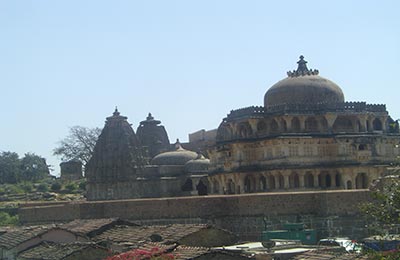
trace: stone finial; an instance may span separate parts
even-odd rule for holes
[[[154,119],[154,118],[151,113],[148,113],[148,115],[146,119],[147,120],[149,121]]]
[[[177,139],[175,145],[175,149],[178,150],[183,150],[183,148],[179,140],[180,139]]]
[[[120,114],[117,107],[116,105],[115,110],[113,113],[113,116],[119,116]]]
[[[307,61],[304,60],[304,56],[302,55],[298,58],[301,59],[297,62],[298,66],[297,70],[295,70],[287,72],[287,75],[290,77],[296,77],[308,75],[318,75],[320,71],[316,70],[308,69],[307,65]]]

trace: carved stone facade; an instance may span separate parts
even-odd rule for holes
[[[101,200],[156,197],[169,197],[199,194],[203,195],[207,194],[207,176],[209,160],[194,152],[184,149],[178,141],[175,145],[175,149],[171,150],[167,134],[164,127],[157,125],[161,122],[153,119],[150,113],[146,121],[141,122],[136,135],[126,117],[121,116],[117,109],[112,116],[107,118],[105,125],[95,147],[92,157],[86,166],[87,190],[86,196],[88,200]],[[150,151],[152,155],[161,152],[155,156],[143,156]]]
[[[211,168],[209,179],[211,193],[224,194],[236,194],[269,191],[331,189],[357,189],[368,188],[372,181],[380,177],[388,165],[394,161],[399,154],[400,136],[397,129],[387,122],[392,122],[384,105],[371,105],[364,102],[345,102],[341,89],[334,83],[319,76],[317,70],[308,70],[303,57],[301,55],[298,70],[288,73],[288,77],[272,86],[264,96],[264,107],[250,107],[232,111],[223,121],[218,129],[215,149],[210,150]]]

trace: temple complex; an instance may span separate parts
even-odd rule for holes
[[[341,88],[333,82],[318,75],[320,71],[308,69],[304,57],[300,56],[297,70],[287,72],[288,77],[269,88],[264,97],[264,106],[254,106],[231,111],[223,120],[218,129],[215,149],[210,151],[211,167],[209,175],[210,192],[220,194],[234,194],[272,191],[330,189],[365,189],[385,172],[387,166],[394,162],[399,153],[400,137],[397,124],[390,118],[385,105],[366,104],[365,102],[346,102]]]
[[[217,194],[235,194],[276,191],[297,191],[329,189],[365,189],[385,172],[387,167],[394,162],[399,154],[400,137],[398,123],[391,119],[384,105],[368,104],[364,102],[347,102],[340,87],[333,82],[320,76],[318,70],[308,69],[306,60],[301,55],[297,69],[287,73],[288,77],[278,82],[268,89],[264,97],[264,105],[232,110],[222,121],[218,129],[209,131],[201,130],[189,135],[190,143],[171,145],[165,127],[150,114],[137,128],[136,135],[126,117],[121,116],[117,109],[112,116],[108,118],[86,169],[87,185],[87,199],[94,200]]]

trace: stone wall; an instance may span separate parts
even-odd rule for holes
[[[21,223],[38,223],[64,221],[78,219],[120,217],[126,219],[161,224],[181,222],[186,223],[191,221],[196,222],[209,223],[233,231],[243,239],[258,239],[265,223],[272,229],[280,228],[282,223],[302,221],[310,227],[318,229],[320,236],[335,235],[349,235],[353,238],[363,236],[363,221],[358,215],[358,205],[370,198],[369,190],[342,190],[336,191],[285,192],[281,193],[264,193],[237,195],[222,195],[195,197],[165,198],[105,201],[86,202],[57,205],[40,205],[33,207],[21,207],[19,211]]]

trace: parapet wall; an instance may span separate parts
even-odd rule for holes
[[[207,219],[216,217],[237,216],[272,216],[299,214],[311,214],[320,216],[333,215],[343,216],[354,215],[358,213],[358,204],[369,199],[369,190],[341,190],[339,191],[320,191],[298,192],[264,193],[236,195],[225,195],[193,197],[160,198],[142,199],[99,201],[72,203],[57,205],[45,204],[32,207],[22,206],[19,210],[20,220],[24,223],[30,223],[64,221],[80,218],[84,219],[91,218],[101,218],[118,217],[135,220],[150,219],[189,218],[203,218]]]

